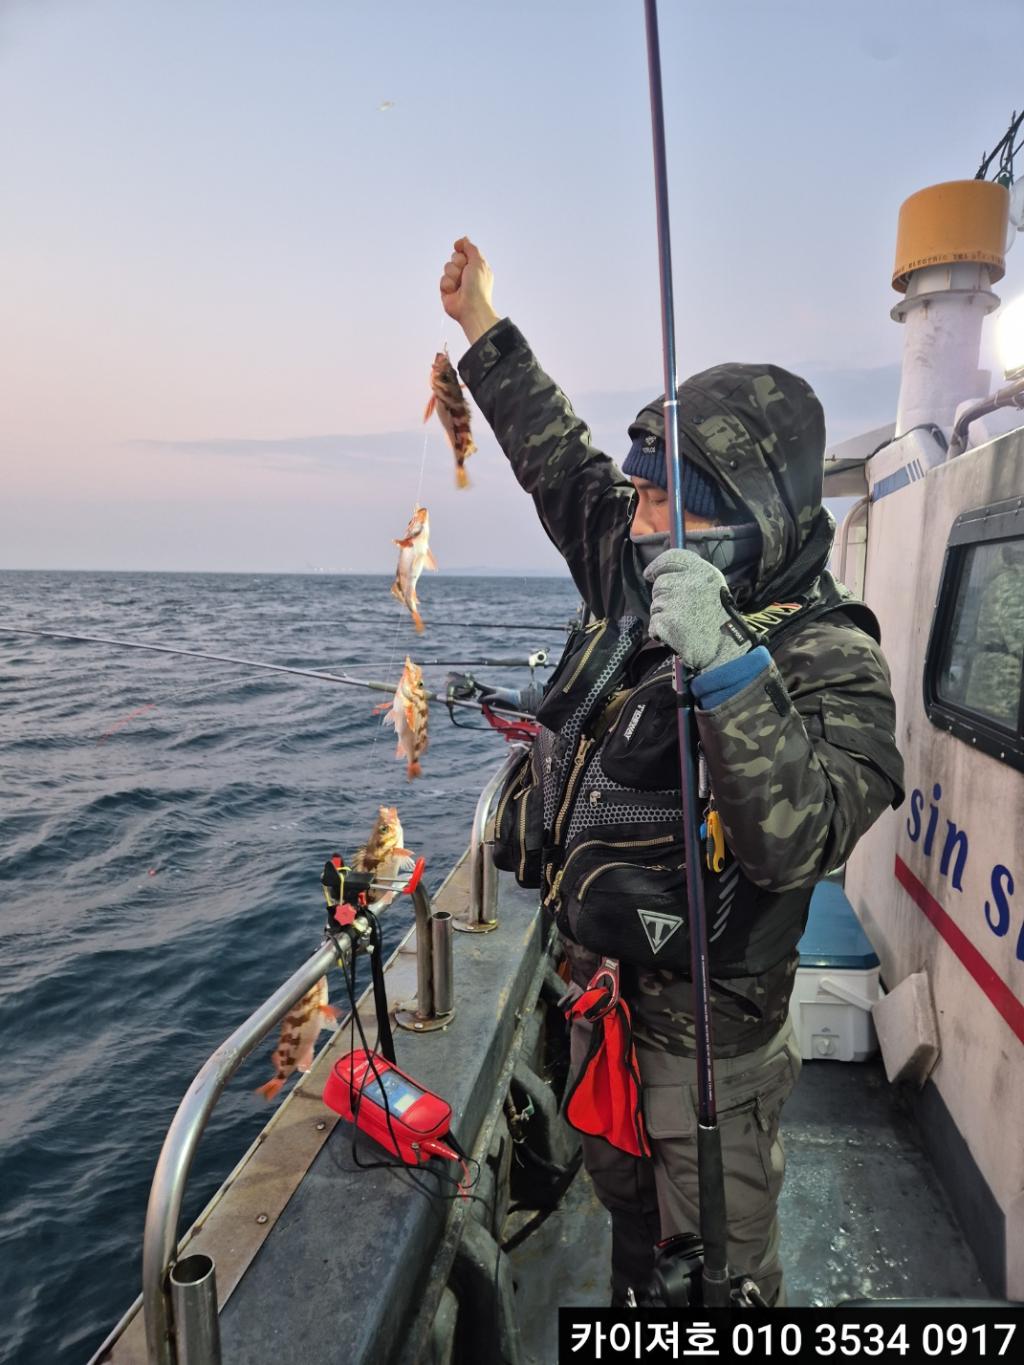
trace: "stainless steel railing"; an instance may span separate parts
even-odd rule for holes
[[[143,1255],[143,1301],[148,1355],[151,1365],[216,1365],[220,1358],[213,1263],[185,1267],[178,1283],[171,1285],[172,1271],[177,1269],[178,1229],[186,1184],[194,1155],[210,1115],[226,1085],[241,1064],[288,1012],[339,960],[339,948],[327,941],[213,1053],[198,1073],[179,1106],[165,1138],[152,1183],[145,1224]],[[342,961],[348,961],[352,945],[342,938]]]
[[[488,932],[497,928],[498,872],[491,857],[488,830],[492,803],[516,764],[521,760],[525,746],[514,745],[503,764],[499,767],[482,790],[476,808],[472,827],[470,849],[470,898],[467,919],[454,922],[454,928],[464,932]]]

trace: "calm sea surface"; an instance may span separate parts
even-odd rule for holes
[[[444,709],[434,707],[422,778],[411,784],[372,711],[382,694],[232,666],[97,645],[0,635],[0,1244],[1,1359],[27,1364],[85,1360],[139,1291],[143,1220],[152,1172],[166,1128],[188,1084],[210,1052],[317,947],[322,916],[319,871],[330,852],[350,852],[367,836],[378,804],[398,804],[408,846],[428,857],[428,883],[435,888],[465,846],[477,793],[506,747],[495,734],[453,728]],[[0,573],[0,624],[122,637],[396,681],[407,649],[416,659],[444,661],[521,657],[546,646],[557,656],[566,623],[578,600],[569,579],[423,579],[420,596],[428,633],[419,640],[382,577],[34,573]],[[222,1100],[199,1151],[184,1214],[190,1222],[262,1126],[269,1111],[252,1089],[268,1078],[276,1031],[239,1072]],[[474,670],[491,682],[522,684],[528,671],[497,667]],[[405,899],[384,920],[392,943],[412,918]],[[428,685],[442,686],[447,667],[425,667]]]

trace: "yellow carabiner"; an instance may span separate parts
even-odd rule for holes
[[[706,821],[707,836],[705,853],[707,867],[715,873],[719,873],[723,870],[725,863],[726,850],[721,818],[717,809],[713,808],[707,812]]]

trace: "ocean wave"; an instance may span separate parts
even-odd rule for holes
[[[319,879],[325,858],[364,843],[380,804],[398,804],[408,846],[427,858],[427,884],[435,888],[464,848],[479,788],[506,752],[491,732],[454,729],[442,708],[434,708],[423,778],[409,783],[391,731],[371,711],[385,694],[138,651],[0,636],[2,790],[0,1031],[7,1045],[0,1122],[0,1254],[7,1349],[21,1365],[85,1358],[138,1292],[145,1202],[163,1135],[185,1090],[207,1056],[318,947],[325,913]],[[25,621],[67,629],[338,671],[357,661],[413,658],[479,658],[484,649],[510,655],[551,641],[522,632],[457,628],[452,621],[523,620],[515,580],[432,580],[427,636],[420,640],[390,602],[386,577],[37,574],[0,578]],[[268,1077],[273,1036],[249,1058],[219,1104],[194,1166],[185,1216],[194,1216],[265,1122],[269,1110],[251,1092]],[[575,598],[570,583],[530,580],[530,615],[557,622],[570,616]],[[382,920],[386,945],[392,945],[411,923],[411,905],[401,899]],[[489,681],[505,685],[525,681],[525,671],[481,670]]]

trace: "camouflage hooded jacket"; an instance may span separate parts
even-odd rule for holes
[[[728,1056],[758,1047],[784,1022],[796,962],[793,911],[801,929],[814,883],[847,859],[856,842],[884,809],[902,800],[902,765],[894,740],[895,711],[874,617],[825,571],[835,524],[821,502],[824,432],[822,409],[807,384],[773,366],[723,365],[696,375],[680,387],[681,451],[754,518],[762,535],[759,563],[732,595],[755,632],[772,622],[771,664],[744,688],[710,711],[697,710],[696,721],[729,851],[747,883],[762,890],[758,914],[788,916],[787,942],[781,956],[744,976],[733,969],[723,981],[712,956],[717,1053]],[[532,496],[545,531],[563,556],[588,609],[596,618],[619,623],[649,616],[650,589],[629,534],[636,493],[613,460],[592,447],[589,430],[539,364],[518,329],[506,319],[493,326],[464,356],[459,370],[505,452],[522,487]],[[625,968],[624,987],[633,1004],[639,1038],[684,1054],[692,1050],[689,984],[683,973],[659,967]],[[664,435],[660,398],[640,412],[629,433]],[[582,975],[591,964],[577,948],[573,954]]]

